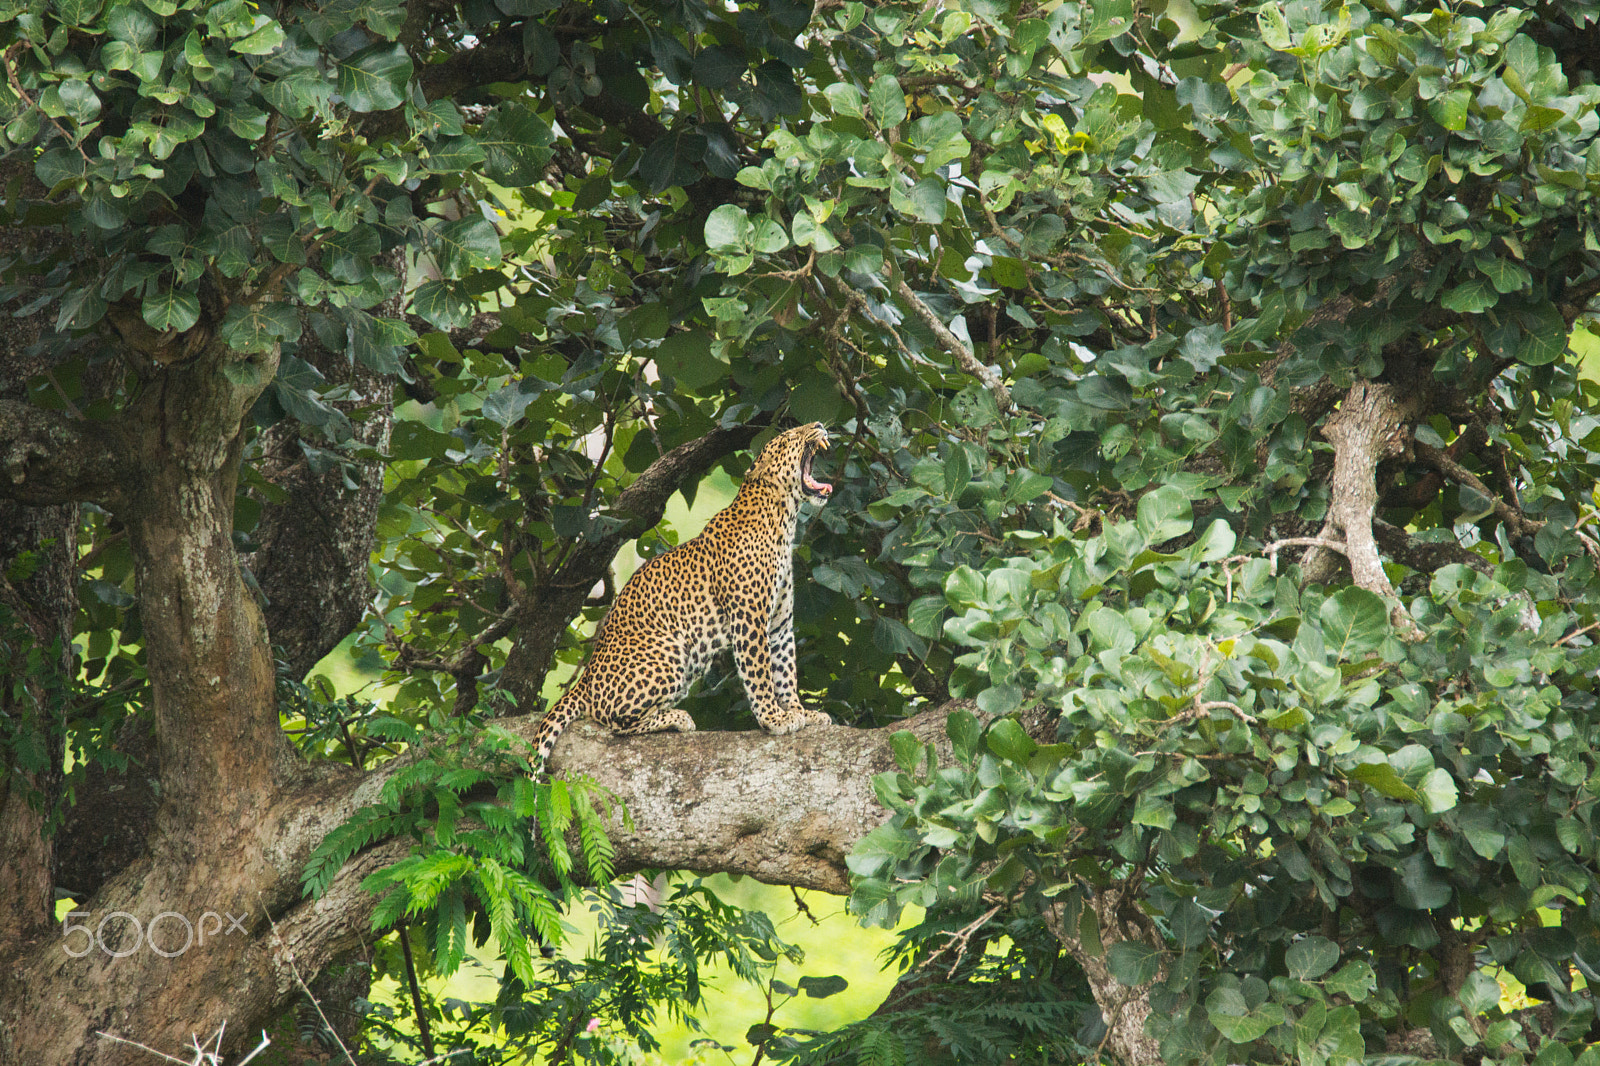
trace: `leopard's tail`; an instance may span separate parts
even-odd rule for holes
[[[570,723],[584,713],[586,706],[579,686],[574,686],[547,712],[539,725],[533,738],[541,767],[545,765],[561,734]]]

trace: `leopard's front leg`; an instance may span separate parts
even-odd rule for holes
[[[803,707],[798,694],[791,606],[788,612],[791,622],[775,632],[770,617],[762,617],[759,609],[753,606],[735,610],[731,627],[736,665],[758,724],[768,732],[779,735],[789,734],[811,725],[832,724],[832,718],[825,713]]]

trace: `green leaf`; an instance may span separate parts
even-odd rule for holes
[[[404,101],[406,87],[413,73],[413,62],[402,44],[380,42],[358,51],[337,64],[337,90],[352,110],[362,113],[387,110],[397,107]]]
[[[845,82],[835,82],[824,88],[824,94],[836,115],[857,118],[864,117],[862,94],[855,86]]]
[[[1417,790],[1425,810],[1430,814],[1439,814],[1454,808],[1458,799],[1458,790],[1454,780],[1448,771],[1443,768],[1435,768],[1425,776]]]
[[[986,736],[986,742],[990,751],[1001,757],[1017,763],[1024,763],[1039,747],[1014,718],[1002,718],[991,726]]]
[[[1148,826],[1169,831],[1176,823],[1176,813],[1171,802],[1166,798],[1153,795],[1148,792],[1141,791],[1136,795],[1134,811],[1130,820],[1135,824]]]
[[[1498,982],[1491,976],[1482,970],[1474,970],[1462,984],[1457,997],[1463,1009],[1470,1015],[1482,1014],[1497,1006],[1502,996],[1502,991]]]
[[[1155,979],[1160,970],[1161,954],[1155,947],[1139,941],[1123,940],[1111,945],[1107,953],[1107,962],[1112,975],[1123,985],[1133,987],[1143,985]]]
[[[1523,335],[1516,349],[1516,357],[1518,361],[1527,365],[1545,365],[1559,360],[1566,353],[1569,333],[1565,320],[1554,304],[1547,301],[1530,310],[1519,313],[1518,319],[1523,328]]]
[[[1349,771],[1349,776],[1368,785],[1383,795],[1392,798],[1411,801],[1418,798],[1416,791],[1402,779],[1398,773],[1386,762],[1360,763]]]
[[[824,999],[843,991],[848,987],[848,982],[843,976],[834,975],[823,977],[814,977],[804,976],[800,978],[798,983],[801,990],[810,998]]]
[[[689,184],[700,175],[705,146],[703,135],[691,131],[674,130],[657,139],[645,150],[638,163],[638,172],[648,192],[659,193],[671,187]]]
[[[919,180],[907,190],[898,184],[892,185],[890,191],[891,204],[896,210],[914,217],[919,221],[930,224],[938,224],[944,221],[948,204],[944,183],[936,177],[926,177]]]
[[[276,21],[264,16],[256,16],[261,25],[252,32],[230,43],[229,48],[234,53],[248,55],[267,55],[277,50],[285,42],[285,36],[282,26]]]
[[[1343,995],[1355,1002],[1361,1002],[1375,990],[1376,978],[1370,964],[1363,960],[1356,960],[1346,964],[1324,982],[1325,988],[1330,994]]]
[[[1431,910],[1443,907],[1450,902],[1453,892],[1449,881],[1433,863],[1425,852],[1415,852],[1400,862],[1397,868],[1399,876],[1395,889],[1395,900],[1400,906],[1418,910]]]
[[[411,304],[412,311],[436,328],[446,331],[464,326],[471,322],[476,312],[476,304],[462,293],[453,282],[434,280],[422,283],[412,295]]]
[[[1338,946],[1322,936],[1307,936],[1295,941],[1286,951],[1285,962],[1291,978],[1302,981],[1311,981],[1320,977],[1337,964],[1340,954]]]
[[[219,331],[219,337],[230,348],[239,353],[255,353],[267,351],[282,340],[300,335],[300,316],[293,304],[277,301],[259,301],[252,304],[235,304],[229,307]]]
[[[1356,587],[1349,587],[1323,601],[1318,613],[1328,650],[1340,661],[1351,661],[1361,658],[1379,647],[1389,632],[1388,617],[1382,599],[1372,592]]]
[[[870,877],[887,866],[891,866],[908,856],[917,844],[916,838],[903,829],[890,824],[884,824],[871,831],[860,839],[846,858],[847,867],[858,877]]]
[[[476,169],[488,159],[486,151],[476,138],[462,135],[438,139],[431,145],[423,162],[429,172],[443,174],[458,173]]]
[[[1465,88],[1458,88],[1442,94],[1428,103],[1429,114],[1446,130],[1459,131],[1465,129],[1469,105],[1472,98],[1472,92]]]
[[[101,100],[86,80],[73,79],[60,83],[54,94],[47,91],[40,99],[41,110],[55,117],[69,117],[81,126],[91,123],[99,116],[102,106]],[[52,109],[46,102],[52,99],[59,101],[59,109]]]
[[[750,244],[754,229],[745,210],[737,205],[723,204],[714,209],[707,218],[704,229],[707,246],[713,251],[736,252],[744,251]]]
[[[1441,303],[1446,309],[1466,314],[1475,314],[1489,309],[1498,303],[1499,294],[1488,278],[1479,276],[1471,278],[1445,293],[1441,299]]]
[[[898,730],[890,736],[891,746],[896,763],[902,771],[912,774],[923,753],[922,742],[910,730]]]
[[[1191,503],[1186,493],[1172,485],[1163,485],[1141,496],[1137,507],[1135,525],[1150,545],[1158,544],[1190,532],[1193,524]]]
[[[1090,45],[1113,39],[1131,30],[1134,23],[1134,0],[1090,0],[1093,16],[1088,29],[1083,38],[1084,44]]]
[[[973,713],[965,709],[959,709],[950,713],[947,719],[946,729],[956,756],[964,761],[970,761],[976,753],[982,734],[982,729]]]
[[[660,370],[691,390],[701,388],[728,377],[731,368],[713,354],[709,335],[699,330],[691,330],[667,336],[654,351],[654,358]]]
[[[907,115],[904,93],[897,79],[891,75],[882,75],[871,85],[869,92],[869,102],[878,126],[885,129],[896,126],[903,122]]]
[[[440,269],[449,277],[457,277],[475,268],[492,267],[501,262],[500,238],[494,226],[480,214],[440,224],[434,227],[435,253]]]
[[[1473,805],[1458,810],[1454,816],[1457,827],[1474,851],[1484,859],[1495,860],[1507,843],[1507,835],[1500,827],[1498,818],[1492,811],[1481,806]]]
[[[193,327],[198,320],[200,309],[198,298],[194,293],[168,288],[160,288],[149,292],[142,301],[141,312],[145,323],[157,331],[183,332]]]
[[[84,26],[100,12],[103,0],[53,0],[51,6],[62,22],[70,26]]]
[[[1248,1044],[1260,1039],[1272,1028],[1285,1022],[1287,1017],[1282,1006],[1275,1002],[1266,1002],[1253,1009],[1248,1006],[1244,997],[1236,988],[1218,987],[1206,999],[1206,1009],[1211,1022],[1224,1037],[1235,1044]]]

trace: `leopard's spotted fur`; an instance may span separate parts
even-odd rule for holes
[[[721,650],[732,645],[737,669],[760,726],[774,734],[788,734],[813,724],[831,724],[829,715],[804,707],[799,699],[793,625],[793,542],[800,506],[806,498],[825,502],[833,488],[811,476],[813,454],[828,445],[822,423],[809,423],[776,436],[764,448],[730,505],[712,518],[699,535],[646,562],[624,586],[598,630],[592,655],[578,680],[545,717],[534,736],[540,760],[547,759],[564,727],[583,712],[618,734],[695,730],[691,715],[675,706]]]

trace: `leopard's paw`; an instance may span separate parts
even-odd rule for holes
[[[794,706],[782,710],[763,718],[758,715],[758,723],[768,732],[774,735],[788,735],[813,725],[832,725],[834,720],[826,713],[801,706]]]

